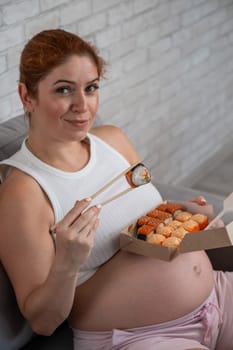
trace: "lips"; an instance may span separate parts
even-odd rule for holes
[[[82,127],[86,126],[89,122],[89,120],[66,120],[68,123],[74,126],[78,127]]]

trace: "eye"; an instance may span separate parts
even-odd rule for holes
[[[94,92],[99,89],[99,88],[98,84],[92,84],[86,87],[86,92]]]
[[[71,87],[67,86],[61,86],[57,88],[56,91],[57,93],[62,94],[68,94],[72,92],[72,91]]]

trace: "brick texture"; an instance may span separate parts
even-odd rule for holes
[[[0,123],[23,112],[17,93],[18,65],[20,52],[26,40],[38,31],[54,27],[60,27],[80,34],[97,45],[103,57],[109,61],[108,78],[101,83],[100,96],[100,116],[104,122],[117,125],[125,131],[135,146],[140,156],[152,171],[154,182],[181,183],[228,144],[233,132],[232,106],[233,80],[233,0],[16,0],[0,0],[0,7]]]

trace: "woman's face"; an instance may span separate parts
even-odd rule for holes
[[[38,132],[44,136],[47,134],[51,137],[73,140],[83,139],[91,127],[98,108],[99,100],[98,92],[99,84],[99,79],[96,64],[87,56],[81,56],[73,55],[63,64],[52,70],[43,80],[39,82],[37,98],[33,102],[33,108],[31,118],[31,127],[32,131]]]

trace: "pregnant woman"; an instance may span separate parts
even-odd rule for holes
[[[100,79],[104,77],[105,63],[94,46],[74,34],[58,29],[42,31],[31,38],[22,51],[18,91],[29,123],[28,134],[19,151],[9,159],[2,162],[2,183],[0,187],[0,257],[14,288],[20,310],[36,333],[49,335],[67,318],[74,333],[74,350],[127,350],[145,349],[168,350],[202,349],[233,350],[232,326],[233,322],[233,274],[214,271],[204,251],[182,254],[171,262],[166,262],[125,252],[119,250],[119,232],[162,201],[160,194],[151,183],[138,187],[115,200],[101,207],[100,203],[130,186],[124,176],[92,201],[90,197],[115,176],[140,160],[131,143],[119,128],[105,125],[93,128],[99,102],[98,92]]]

